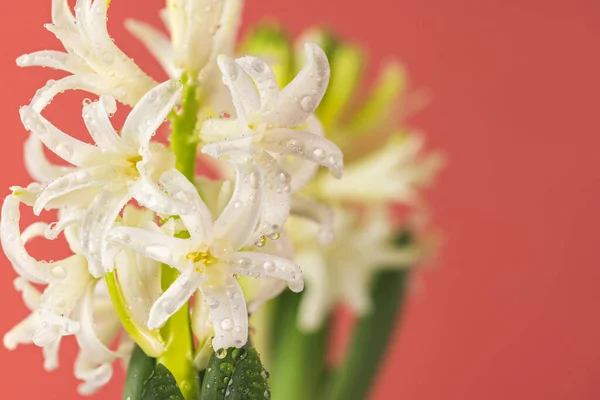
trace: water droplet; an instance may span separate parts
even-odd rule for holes
[[[225,348],[220,348],[222,349],[218,349],[215,353],[215,356],[219,359],[224,359],[227,355],[227,349]],[[225,364],[220,364],[223,365]]]
[[[281,237],[281,233],[277,232],[267,235],[270,240],[277,240]],[[275,227],[274,225],[273,230],[278,230],[278,227]]]
[[[233,203],[234,208],[241,208],[243,204],[241,201],[237,200]]]
[[[216,300],[206,300],[206,302],[209,308],[214,309],[218,307],[219,306],[219,302]]]
[[[8,233],[8,240],[10,241],[14,241],[16,239],[16,235],[14,233],[10,233],[9,235]]]
[[[301,143],[298,140],[292,139],[288,141],[286,145],[289,150],[296,153],[301,153],[303,149],[303,147]]]
[[[53,277],[57,279],[62,279],[66,278],[67,274],[67,272],[65,268],[59,265],[52,268],[51,272]]]
[[[255,242],[255,246],[258,247],[264,247],[266,243],[267,240],[266,236],[262,235],[261,235],[257,241]]]
[[[276,267],[275,263],[273,261],[269,260],[264,262],[263,267],[265,271],[271,272],[275,271]]]
[[[102,57],[105,63],[109,64],[113,63],[114,59],[114,55],[112,53],[108,52],[104,52],[102,55]]]
[[[238,261],[238,265],[242,268],[247,269],[245,268],[250,268],[252,265],[251,260],[248,258],[247,258],[243,257],[245,258],[240,258]]]
[[[225,331],[229,331],[233,329],[233,324],[231,320],[232,319],[226,318],[221,321],[221,328]]]
[[[169,314],[171,314],[175,312],[176,310],[176,305],[169,301],[165,301],[163,304],[163,309]]]
[[[260,60],[256,59],[251,63],[251,67],[255,72],[260,74],[264,72],[265,68],[264,63]]]
[[[312,96],[307,95],[302,97],[299,102],[301,109],[305,112],[309,113],[313,112],[315,107],[315,103]]]
[[[73,154],[73,149],[70,145],[62,143],[59,143],[56,147],[56,152],[58,153],[61,158],[70,158]]]
[[[270,399],[271,397],[271,391],[268,387],[267,390],[266,388],[263,394],[266,399]]]
[[[291,177],[289,173],[285,172],[281,172],[279,175],[279,179],[281,183],[287,184],[291,181]]]
[[[231,117],[230,113],[224,112],[219,115],[219,118],[224,119],[230,119]]]
[[[252,172],[248,177],[248,182],[251,187],[255,189],[259,188],[261,185],[260,177],[259,176],[257,172]]]
[[[239,348],[243,346],[244,345],[244,341],[243,343],[240,339],[234,341],[234,346]]]
[[[87,106],[91,104],[92,102],[92,100],[88,98],[85,98],[82,102],[83,106]]]
[[[325,158],[326,154],[324,150],[320,148],[316,148],[315,150],[314,148],[313,154],[317,160],[322,160]]]
[[[260,373],[260,374],[263,379],[267,379],[271,376],[270,375],[264,368]]]
[[[229,362],[225,362],[220,364],[219,368],[223,373],[231,375],[232,374],[234,369],[232,364],[228,363]],[[225,354],[227,354],[227,350],[226,349],[222,349],[225,350]]]

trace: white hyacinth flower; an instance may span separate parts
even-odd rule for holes
[[[116,107],[116,101],[110,96],[101,96],[99,101],[83,105],[83,118],[87,129],[97,145],[92,145],[78,140],[64,133],[55,127],[30,106],[22,107],[20,112],[23,125],[49,149],[74,166],[67,173],[47,183],[39,193],[34,205],[34,212],[37,216],[45,209],[58,209],[67,207],[87,210],[81,216],[81,237],[83,253],[88,260],[90,271],[95,277],[99,277],[112,268],[112,258],[107,256],[107,247],[104,238],[125,204],[133,197],[142,205],[150,206],[166,214],[178,214],[189,211],[189,205],[167,196],[157,183],[158,178],[163,171],[174,168],[175,162],[173,154],[161,144],[149,141],[178,100],[181,85],[175,81],[167,81],[151,89],[131,111],[124,124],[120,135],[115,131],[109,119]],[[64,226],[67,222],[59,221],[58,226]],[[31,159],[29,164],[35,164],[37,160]],[[67,214],[65,218],[72,218],[74,214]]]
[[[66,52],[50,50],[40,51],[20,56],[17,60],[18,66],[41,66],[62,70],[73,74],[56,81],[51,81],[37,92],[31,103],[43,102],[48,104],[57,94],[66,90],[79,89],[100,95],[108,93],[123,103],[133,106],[139,101],[141,97],[158,83],[147,76],[135,63],[116,46],[107,31],[107,14],[108,2],[104,0],[77,0],[74,16],[66,0],[52,0],[52,24],[47,24],[46,28],[60,40]]]
[[[217,70],[215,62],[217,54],[232,54],[239,25],[243,2],[239,0],[168,0],[166,9],[161,11],[161,16],[170,34],[170,38],[161,31],[145,23],[133,20],[126,21],[126,28],[148,48],[171,78],[179,78],[183,71],[195,77],[209,75],[213,77],[209,70]]]
[[[274,73],[267,63],[260,59],[248,56],[233,60],[225,56],[219,56],[218,64],[223,74],[223,81],[229,88],[237,114],[235,119],[215,118],[206,120],[201,129],[201,140],[209,143],[202,148],[202,152],[216,158],[225,157],[233,164],[245,158],[239,155],[252,155],[260,167],[260,175],[250,176],[251,185],[263,187],[265,203],[258,233],[267,236],[279,234],[290,212],[290,193],[300,188],[314,172],[311,163],[327,167],[335,177],[340,177],[343,169],[343,154],[337,146],[323,137],[320,128],[314,128],[316,123],[312,114],[321,101],[328,84],[330,73],[329,65],[325,53],[317,44],[306,43],[307,63],[294,80],[279,92]],[[306,122],[313,132],[294,129]],[[299,159],[290,168],[289,157]],[[298,182],[294,183],[294,176],[298,176]]]
[[[120,330],[121,326],[106,290],[96,290],[97,280],[89,273],[85,257],[80,254],[75,254],[63,260],[47,262],[39,261],[30,256],[24,246],[34,237],[43,237],[51,229],[47,224],[39,222],[32,224],[21,233],[19,229],[20,215],[18,197],[11,195],[5,199],[2,209],[2,219],[0,223],[0,236],[3,250],[20,277],[15,280],[15,288],[22,292],[23,299],[27,307],[32,313],[4,336],[4,346],[11,351],[19,344],[34,344],[43,348],[45,370],[52,370],[58,366],[58,353],[62,337],[68,335],[75,335],[80,348],[75,367],[75,376],[85,382],[78,387],[81,394],[90,395],[106,383],[112,375],[112,362],[125,354],[124,349],[115,352],[108,348]],[[80,248],[77,236],[71,234],[65,235],[72,250]],[[41,293],[28,282],[47,285]],[[130,264],[129,268],[136,268],[136,264]]]
[[[252,235],[258,219],[258,209],[261,204],[259,191],[247,183],[247,177],[258,170],[256,162],[250,159],[246,164],[238,164],[236,187],[232,198],[221,215],[215,221],[193,185],[178,171],[172,170],[165,172],[161,178],[162,185],[170,195],[193,205],[194,212],[179,214],[190,238],[184,239],[166,235],[156,226],[150,230],[130,227],[115,227],[109,232],[108,240],[121,244],[160,262],[178,269],[182,273],[151,308],[148,323],[150,329],[159,327],[187,301],[199,288],[210,310],[210,315],[215,334],[212,344],[214,349],[243,346],[247,342],[248,330],[248,319],[246,303],[242,289],[234,275],[244,275],[256,278],[271,277],[287,281],[292,290],[299,291],[303,288],[301,270],[295,263],[280,257],[259,253],[242,251]]]
[[[367,204],[378,204],[387,203],[391,201],[406,204],[415,204],[419,198],[419,191],[431,183],[444,163],[444,158],[438,153],[423,155],[424,138],[416,134],[392,136],[384,146],[370,154],[351,163],[346,166],[343,180],[335,180],[324,174],[320,176],[312,183],[314,191],[320,197],[334,201],[357,202]]]
[[[342,208],[335,208],[335,238],[328,246],[321,246],[314,239],[314,227],[305,220],[290,220],[290,230],[294,235],[296,261],[304,267],[304,275],[306,282],[306,288],[301,301],[298,318],[299,326],[305,331],[313,331],[319,327],[336,304],[341,303],[348,305],[357,315],[363,315],[371,309],[371,281],[377,272],[391,268],[408,268],[430,256],[433,246],[427,240],[423,243],[418,243],[399,248],[393,244],[393,226],[384,207],[376,207],[371,209],[359,220],[353,212]]]

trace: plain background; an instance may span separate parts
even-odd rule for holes
[[[445,234],[446,242],[435,268],[422,274],[401,327],[372,398],[380,400],[487,399],[600,399],[600,345],[599,300],[600,268],[598,224],[600,220],[599,102],[600,84],[600,4],[594,0],[370,0],[362,3],[343,0],[248,0],[244,26],[270,15],[281,19],[294,34],[314,23],[327,23],[347,37],[367,46],[375,66],[387,55],[401,58],[411,70],[413,87],[426,88],[432,97],[432,106],[409,121],[427,133],[430,147],[446,151],[450,164],[429,197],[433,206],[435,226]],[[28,183],[21,158],[22,144],[26,136],[18,118],[18,106],[26,104],[36,89],[57,73],[40,69],[18,70],[13,59],[28,51],[60,47],[57,41],[41,27],[50,20],[50,0],[6,1],[0,14],[0,103],[2,127],[0,188],[8,195],[8,185]],[[72,371],[74,344],[66,343],[58,372],[44,373],[40,349],[30,346],[11,352],[0,349],[0,397],[27,399],[77,399]],[[151,72],[159,69],[121,26],[125,15],[156,23],[161,0],[112,0],[109,26],[118,44]],[[4,333],[27,314],[11,283],[15,274],[4,257],[0,271],[0,332]],[[80,126],[79,107],[53,110],[54,121],[59,127]],[[96,398],[120,398],[121,372]],[[56,246],[47,246],[45,253],[57,254]]]

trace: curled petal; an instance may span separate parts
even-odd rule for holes
[[[43,87],[38,90],[31,101],[30,105],[35,111],[40,112],[50,103],[57,94],[70,90],[82,90],[99,95],[102,94],[111,94],[118,98],[118,93],[114,93],[116,90],[109,80],[96,74],[85,74],[71,75],[56,81],[51,80]]]
[[[168,318],[181,308],[183,304],[189,300],[204,278],[202,274],[196,271],[196,265],[190,263],[178,277],[160,297],[151,308],[148,323],[148,329],[154,329],[160,327],[166,322]]]
[[[35,203],[39,194],[43,189],[43,185],[35,182],[29,184],[26,188],[15,186],[9,187],[13,195],[22,203],[32,207]]]
[[[76,30],[75,20],[73,15],[69,7],[68,0],[53,0],[52,3],[51,14],[52,12],[52,22],[56,25],[73,31]]]
[[[3,338],[3,344],[6,349],[13,350],[19,345],[24,344],[31,344],[36,331],[39,327],[41,323],[38,314],[32,313],[27,317],[16,325],[5,334]]]
[[[88,104],[83,107],[82,116],[88,131],[96,144],[105,151],[118,152],[122,151],[126,148],[121,137],[117,133],[110,122],[109,115],[116,111],[116,104],[115,100],[112,96],[102,95],[99,101]]]
[[[304,285],[302,278],[302,272],[299,266],[293,262],[284,258],[262,253],[246,252],[236,252],[227,257],[227,261],[231,270],[237,274],[244,275],[256,278],[263,278],[268,277],[280,279],[286,281],[290,289],[295,292],[303,291]]]
[[[53,152],[66,161],[77,166],[84,166],[88,165],[101,157],[101,151],[96,147],[78,140],[66,134],[54,126],[31,107],[25,106],[20,109],[21,120],[26,129],[30,130],[39,137],[40,140]]]
[[[200,285],[200,289],[204,296],[205,304],[210,308],[210,316],[214,329],[215,335],[212,342],[214,350],[232,347],[240,348],[247,342],[248,336],[248,320],[246,304],[243,292],[239,284],[236,279],[230,276],[225,276],[222,281],[217,284],[213,284],[210,280],[203,281]]]
[[[325,54],[319,46],[313,43],[305,43],[305,51],[307,58],[307,63],[297,76],[279,93],[279,102],[277,108],[277,117],[279,126],[289,128],[297,126],[306,120],[314,111],[322,100],[329,82],[330,74],[330,68]]]
[[[176,80],[169,80],[158,85],[143,96],[132,110],[123,125],[122,134],[123,139],[133,148],[148,147],[151,138],[155,133],[179,99],[181,88],[181,83]]]
[[[237,121],[241,130],[245,132],[248,131],[248,116],[252,115],[260,109],[260,100],[255,86],[248,74],[242,70],[234,60],[224,55],[217,56],[218,65],[223,75],[224,83],[228,86],[237,115]]]
[[[45,230],[44,234],[47,239],[53,240],[57,238],[59,234],[63,231],[68,227],[77,223],[81,222],[85,214],[85,210],[79,210],[76,209],[72,210],[68,210],[67,212],[63,212],[60,216],[58,222],[48,225]]]
[[[77,169],[49,183],[40,193],[34,205],[33,211],[35,215],[39,215],[44,208],[51,208],[48,206],[61,207],[65,205],[61,203],[60,198],[67,195],[69,196],[69,204],[73,204],[75,200],[79,199],[80,206],[86,207],[87,196],[78,197],[78,191],[89,188],[102,186],[108,183],[114,176],[114,169],[109,165],[101,165],[101,166]]]
[[[268,64],[259,58],[250,56],[246,56],[237,59],[236,61],[241,68],[252,78],[260,96],[261,110],[263,112],[269,112],[274,110],[277,104],[279,92],[276,78],[274,73]]]
[[[265,182],[264,201],[263,214],[261,218],[256,236],[264,235],[268,237],[272,235],[280,234],[290,214],[290,175],[280,169],[276,161],[266,154],[263,154],[260,160],[261,167],[264,172]]]
[[[99,192],[90,205],[82,221],[80,233],[81,237],[82,250],[88,261],[88,265],[90,272],[94,277],[99,278],[103,276],[106,271],[110,270],[114,267],[108,264],[111,260],[105,256],[107,250],[106,237],[108,232],[113,225],[122,208],[130,199],[130,195],[124,188],[117,186],[116,187],[108,186]]]
[[[116,227],[111,229],[107,237],[107,240],[123,245],[137,252],[162,263],[164,263],[176,268],[180,267],[180,264],[185,261],[185,256],[191,251],[188,240],[180,239],[160,233],[154,232],[139,228],[129,227]]]
[[[24,148],[24,158],[27,171],[33,179],[39,182],[49,182],[66,174],[73,171],[73,167],[62,166],[53,164],[47,159],[43,149],[43,145],[39,138],[35,134],[31,134],[25,143]]]
[[[236,170],[236,181],[234,191],[229,202],[214,224],[214,234],[217,239],[227,239],[235,251],[248,244],[255,230],[262,211],[263,203],[263,192],[262,187],[264,183],[262,173],[255,160],[251,159],[242,162],[236,162],[234,166]]]
[[[334,239],[333,222],[333,213],[331,208],[324,204],[304,197],[294,196],[291,201],[291,207],[290,211],[292,215],[302,217],[313,221],[318,224],[320,230],[319,233],[319,242],[323,245],[330,243]]]
[[[190,214],[194,211],[192,205],[168,195],[152,178],[147,168],[150,164],[143,162],[138,162],[137,167],[140,177],[135,183],[129,186],[129,191],[131,195],[139,204],[152,210],[160,214],[169,215],[175,215]]]
[[[23,67],[35,66],[48,67],[61,70],[75,74],[85,74],[93,72],[82,59],[74,55],[63,52],[49,50],[45,50],[27,54],[25,54],[17,58],[16,62],[18,66]]]
[[[192,212],[188,214],[179,214],[189,232],[193,243],[211,242],[213,238],[213,223],[211,214],[207,206],[202,200],[195,187],[185,176],[175,169],[165,171],[161,177],[161,182],[170,195],[190,205]]]
[[[334,177],[339,178],[342,176],[343,168],[343,154],[337,145],[321,136],[312,133],[288,129],[275,129],[267,132],[264,137],[262,143],[264,149],[278,154],[292,156],[308,160],[328,168]]]
[[[181,70],[175,67],[175,58],[172,45],[169,39],[164,33],[148,24],[135,20],[129,19],[125,21],[125,26],[130,33],[140,41],[157,60],[170,78],[178,78],[181,74]]]
[[[242,137],[238,137],[226,140],[214,142],[206,145],[202,147],[202,153],[206,154],[214,158],[219,158],[225,155],[231,155],[236,156],[235,153],[239,153],[240,156],[251,154],[254,152],[253,143],[253,136],[246,136]]]
[[[33,283],[45,283],[49,282],[51,278],[50,271],[50,264],[39,262],[29,255],[24,246],[19,227],[20,216],[19,205],[19,201],[15,196],[9,195],[4,201],[2,208],[0,226],[0,235],[2,247],[6,256],[10,261],[17,273]]]
[[[41,297],[41,293],[32,285],[23,278],[19,277],[13,281],[14,286],[17,291],[21,292],[22,299],[27,308],[31,311],[35,311],[39,306]]]

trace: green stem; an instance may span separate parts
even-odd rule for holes
[[[161,329],[161,333],[166,341],[166,351],[157,359],[158,363],[163,364],[174,376],[178,386],[186,399],[197,399],[199,387],[197,372],[193,365],[193,340],[190,322],[190,307],[187,301],[178,311],[172,315]],[[178,271],[165,264],[162,265],[161,286],[164,291],[178,278]]]
[[[143,350],[149,357],[158,357],[165,349],[165,344],[158,330],[150,330],[139,324],[133,316],[129,308],[114,270],[105,274],[105,279],[111,300],[115,308],[117,314],[124,328],[129,335]]]
[[[178,311],[171,316],[160,331],[166,342],[166,350],[156,361],[164,365],[173,375],[185,399],[196,399],[199,395],[199,389],[198,374],[193,365],[194,351],[194,346],[190,320],[190,305],[187,301]],[[172,112],[170,117],[172,125],[171,146],[176,158],[176,168],[193,183],[196,163],[196,154],[198,139],[195,130],[199,105],[198,92],[195,84],[186,75],[182,75],[183,86],[181,102],[181,109],[180,113]],[[161,286],[164,291],[176,280],[179,274],[177,270],[167,265],[163,265],[161,271]]]
[[[349,351],[343,364],[334,376],[324,398],[328,400],[364,400],[367,396],[393,333],[399,311],[402,307],[406,286],[409,276],[409,272],[402,270],[383,272],[377,277],[373,292],[373,303],[372,312],[359,320],[354,332]]]
[[[274,325],[275,335],[278,339],[274,344],[272,361],[270,369],[272,378],[271,385],[273,399],[290,400],[297,400],[316,399],[322,388],[328,336],[329,331],[327,326],[322,327],[319,331],[309,334],[302,333],[297,327],[297,314],[301,295],[286,291],[277,299],[278,305],[276,324]]]
[[[182,78],[184,85],[182,92],[181,103],[181,113],[171,113],[172,132],[171,137],[171,147],[176,157],[176,167],[181,172],[192,182],[194,181],[194,176],[196,164],[196,156],[198,141],[198,136],[196,132],[197,117],[200,102],[197,87],[185,74]]]

